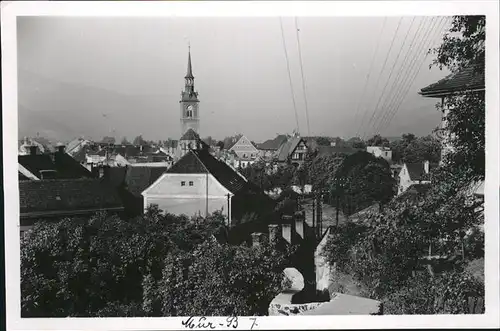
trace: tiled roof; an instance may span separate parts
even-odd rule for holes
[[[20,212],[25,213],[34,212],[71,211],[95,209],[102,209],[122,207],[122,204],[116,192],[112,187],[97,179],[57,179],[55,180],[25,181],[19,183],[20,205]]]
[[[300,142],[304,140],[299,137],[292,137],[291,139],[284,144],[283,144],[279,150],[278,159],[278,161],[286,161],[288,158],[294,151]]]
[[[287,136],[285,135],[278,135],[276,138],[268,140],[261,144],[257,146],[258,149],[263,150],[270,150],[277,151],[287,140]]]
[[[65,153],[56,152],[52,154],[23,155],[18,156],[18,162],[25,168],[37,177],[40,178],[40,171],[45,170],[53,170],[57,172],[57,178],[81,178],[83,177],[88,178],[93,177],[90,171],[88,170],[72,157]]]
[[[125,178],[125,182],[126,188],[129,192],[136,196],[141,196],[141,193],[160,177],[167,169],[167,167],[152,167],[132,166],[127,168]]]
[[[180,139],[181,140],[199,140],[200,138],[198,134],[192,129],[190,128],[184,133]]]
[[[473,65],[456,73],[451,74],[435,83],[421,89],[420,94],[424,96],[435,97],[446,95],[448,94],[470,90],[483,89],[485,88],[485,79],[484,68],[478,71]]]
[[[215,158],[206,150],[191,150],[169,169],[166,173],[207,173],[207,171],[215,177],[217,181],[234,194],[243,190],[249,190],[247,189],[255,190],[255,188],[250,186],[246,180],[224,162],[220,161]]]

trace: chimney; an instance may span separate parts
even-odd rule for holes
[[[282,235],[285,240],[290,244],[292,243],[292,226],[293,225],[284,223],[283,225],[282,223]]]
[[[427,175],[429,172],[429,162],[427,159],[424,163],[424,171]]]
[[[273,245],[277,243],[279,236],[279,230],[280,232],[279,225],[277,224],[270,224],[268,225],[269,233],[269,241],[271,245]]]
[[[29,148],[29,154],[32,155],[36,155],[37,153],[37,146],[35,145],[30,145]]]
[[[295,215],[295,229],[299,236],[304,239],[304,222],[303,211],[299,212],[298,211]]]
[[[261,246],[263,243],[263,233],[255,232],[251,234],[252,238],[252,246],[255,247]]]
[[[61,153],[65,153],[65,150],[66,146],[61,144],[62,145],[58,145],[58,152]]]

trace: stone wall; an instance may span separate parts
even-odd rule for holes
[[[322,292],[328,290],[328,289],[332,283],[332,274],[334,271],[334,266],[331,266],[327,261],[322,255],[323,250],[330,236],[330,229],[328,229],[326,234],[316,248],[314,256],[316,272],[316,289]]]

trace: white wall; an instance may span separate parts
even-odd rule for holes
[[[192,216],[201,212],[201,216],[205,216],[206,212],[207,204],[209,213],[214,211],[223,209],[223,214],[227,216],[228,208],[228,194],[233,195],[210,174],[171,174],[167,173],[162,175],[159,179],[143,192],[145,209],[152,204],[157,204],[159,208],[167,212],[180,215],[181,214]],[[181,182],[185,182],[183,187]]]

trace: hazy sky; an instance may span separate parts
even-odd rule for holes
[[[277,133],[291,133],[296,123],[279,18],[98,18],[18,17],[19,119],[19,135],[45,135],[62,141],[82,135],[96,139],[111,134],[120,140],[124,135],[131,139],[140,134],[147,139],[177,139],[181,136],[179,101],[186,71],[188,46],[190,41],[196,89],[200,97],[201,135],[220,138],[240,132],[256,142],[271,138]],[[424,98],[417,93],[421,88],[442,78],[449,73],[435,68],[429,70],[432,54],[425,59],[427,40],[435,46],[439,44],[438,27],[444,33],[446,20],[440,18],[406,17],[375,18],[299,17],[298,22],[311,135],[351,137],[358,133],[370,135],[379,128],[384,136],[398,136],[408,131],[421,135],[430,133],[439,123],[440,116],[435,107],[437,100]],[[298,46],[294,18],[286,17],[282,19],[301,135],[308,135],[305,105],[302,87]],[[384,112],[398,109],[390,123],[382,120]],[[399,108],[397,104],[407,89],[409,93]]]

